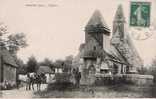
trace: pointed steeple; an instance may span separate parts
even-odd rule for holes
[[[122,5],[119,5],[117,9],[113,23],[113,33],[111,43],[117,44],[119,42],[124,40],[125,38],[125,19],[123,11]]]
[[[97,32],[101,33],[104,33],[109,34],[110,32],[110,30],[104,20],[102,15],[101,14],[99,10],[95,10],[92,16],[88,22],[85,28],[85,31],[88,33],[99,33]]]
[[[117,9],[114,20],[114,22],[121,22],[119,21],[124,22],[125,22],[125,17],[124,17],[122,5],[120,4]]]
[[[141,58],[140,58],[138,53],[133,44],[132,40],[131,40],[129,35],[127,31],[125,31],[125,19],[122,7],[123,6],[119,5],[117,10],[115,16],[113,23],[113,32],[112,36],[111,43],[119,53],[127,62],[129,65],[130,66],[134,66],[129,68],[129,72],[133,72],[133,69],[135,72],[135,68],[132,68],[140,65],[141,67],[142,63]]]

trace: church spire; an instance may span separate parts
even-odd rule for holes
[[[88,22],[85,28],[85,32],[90,33],[102,33],[110,35],[108,34],[110,34],[110,30],[107,25],[103,18],[103,17],[99,10],[95,10],[92,16]]]
[[[122,5],[120,4],[117,9],[114,20],[114,22],[125,22],[125,17],[124,17]]]
[[[125,38],[125,33],[124,35],[125,31],[125,19],[123,11],[122,5],[119,5],[117,9],[113,23],[113,28],[112,43],[114,44],[124,40]]]

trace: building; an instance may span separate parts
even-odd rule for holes
[[[78,54],[73,61],[74,68],[75,67],[79,67],[82,76],[81,79],[81,84],[93,84],[96,79],[96,75],[101,73],[101,71],[107,71],[110,75],[120,76],[124,74],[131,73],[137,73],[136,69],[135,68],[139,63],[140,67],[142,64],[141,59],[138,54],[134,46],[133,47],[133,43],[128,35],[125,30],[125,19],[123,13],[122,6],[120,5],[117,10],[115,16],[115,18],[113,24],[112,38],[110,37],[111,33],[110,29],[109,28],[105,22],[101,14],[98,10],[95,11],[87,24],[85,28],[85,43],[80,45],[79,52]],[[102,65],[104,64],[105,66]]]
[[[12,85],[10,86],[16,86],[17,82],[17,71],[18,65],[16,63],[15,58],[11,55],[7,49],[1,47],[0,50],[0,84],[4,84],[6,82],[10,84]]]

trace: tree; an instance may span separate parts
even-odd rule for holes
[[[5,33],[6,35],[8,33],[7,28],[7,26],[2,23],[0,23],[0,45],[1,47],[5,47],[6,49],[6,41],[7,41],[5,37]]]
[[[68,55],[70,56],[66,56],[64,63],[64,71],[70,71],[72,67],[73,55]]]
[[[73,55],[68,55],[70,56],[66,56],[65,61],[66,62],[70,64],[72,64],[73,59]]]
[[[20,74],[26,74],[27,68],[26,70],[26,66],[23,61],[24,60],[22,60],[18,58],[16,61],[17,65],[19,66],[17,70],[17,73]]]
[[[36,58],[34,56],[30,56],[32,57],[29,57],[27,64],[27,72],[36,72],[38,68],[38,64]]]
[[[64,61],[59,59],[55,61],[54,64],[55,67],[62,67],[64,63]]]
[[[8,36],[7,44],[9,51],[11,54],[15,54],[16,56],[17,51],[21,48],[23,48],[29,45],[27,44],[26,40],[26,37],[24,33],[19,33],[17,34],[13,34]]]
[[[39,65],[46,66],[51,66],[53,63],[50,59],[46,58],[41,62],[40,61]]]
[[[28,45],[26,41],[26,37],[24,33],[9,34],[7,27],[7,26],[2,23],[0,23],[0,44],[1,48],[2,46],[9,50],[9,51],[12,55],[16,56],[17,52],[20,48],[23,48],[27,46]],[[6,35],[7,34],[9,35]]]

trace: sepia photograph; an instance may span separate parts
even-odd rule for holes
[[[9,98],[13,99],[20,98],[24,98],[28,99],[35,98],[156,98],[156,21],[156,0],[11,0],[0,0],[0,98]]]

